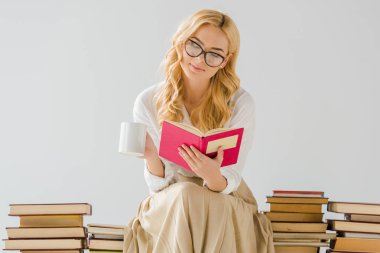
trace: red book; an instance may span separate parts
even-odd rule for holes
[[[178,152],[178,148],[183,144],[188,146],[192,145],[204,154],[212,158],[216,156],[218,147],[222,145],[224,152],[224,157],[221,166],[222,167],[238,163],[237,162],[243,134],[245,128],[237,128],[233,129],[229,128],[221,128],[213,129],[205,133],[203,133],[195,127],[177,122],[169,121],[165,121],[163,122],[159,152],[159,156],[168,160],[186,169],[191,170],[186,161],[182,158]]]

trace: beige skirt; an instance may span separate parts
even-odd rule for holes
[[[202,179],[193,177],[187,177],[179,175],[179,181],[169,186],[161,191],[150,196],[141,202],[137,216],[129,224],[124,235],[124,253],[150,252],[161,253],[189,253],[193,252],[206,253],[222,252],[231,253],[274,253],[273,234],[270,222],[264,214],[258,213],[257,203],[249,188],[243,180],[236,191],[228,195],[214,192],[202,186]]]

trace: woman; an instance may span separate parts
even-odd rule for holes
[[[274,252],[272,239],[273,235],[269,221],[264,215],[258,213],[256,201],[247,185],[240,177],[248,152],[252,146],[254,127],[254,101],[251,95],[241,88],[235,70],[239,48],[239,33],[233,21],[225,14],[212,10],[201,10],[189,17],[179,28],[172,40],[172,46],[165,59],[165,81],[144,90],[136,99],[133,112],[135,121],[146,124],[148,128],[144,158],[145,164],[144,173],[151,195],[141,203],[137,217],[131,221],[125,232],[124,252],[157,252],[161,253],[174,252]],[[194,172],[180,167],[158,156],[158,152],[162,123],[166,119],[190,124],[204,131],[220,127],[245,127],[238,163],[230,166],[220,167],[223,157],[223,150],[219,148],[216,158],[209,158],[193,147],[183,146],[178,151]]]

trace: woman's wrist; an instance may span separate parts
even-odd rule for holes
[[[146,159],[147,167],[150,173],[156,176],[164,178],[165,174],[164,171],[164,165],[160,158],[157,156],[154,156],[150,157],[146,157]]]
[[[206,180],[207,187],[211,190],[216,192],[220,192],[224,190],[227,186],[227,180],[222,174],[218,174],[218,176],[213,178],[214,179]]]

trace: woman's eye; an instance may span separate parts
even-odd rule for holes
[[[190,40],[190,44],[192,47],[199,48],[199,47],[195,42],[191,41]]]
[[[209,52],[211,53],[209,53],[211,57],[217,59],[221,58],[221,56],[215,53]]]

